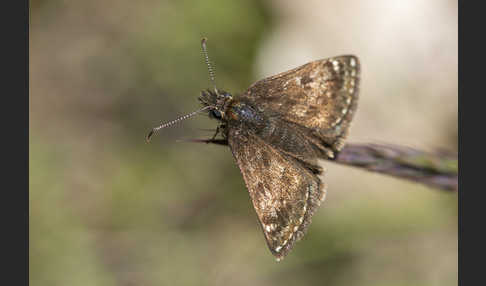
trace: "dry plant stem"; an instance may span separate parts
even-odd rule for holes
[[[458,162],[457,155],[444,152],[428,153],[418,150],[406,147],[386,144],[347,144],[339,154],[335,161],[336,163],[358,167],[373,172],[377,172],[420,183],[436,188],[448,191],[458,191]]]

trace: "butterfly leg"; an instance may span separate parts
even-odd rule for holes
[[[213,136],[210,140],[215,140],[215,139],[218,134],[220,130],[220,125],[218,125],[214,135]]]
[[[218,135],[220,131],[225,129],[226,128],[225,124],[220,124],[222,125],[218,125],[215,133],[211,139],[211,140],[215,140],[216,136]]]

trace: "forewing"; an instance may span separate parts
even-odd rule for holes
[[[315,135],[326,143],[332,146],[334,150],[340,150],[343,146],[353,114],[357,106],[360,66],[357,57],[350,55],[345,55],[311,62],[295,69],[258,81],[250,87],[244,96],[253,101],[261,111],[271,110],[279,114],[286,120],[293,122],[310,129]]]
[[[251,198],[269,248],[274,256],[280,261],[292,248],[295,242],[302,237],[311,221],[311,217],[317,208],[324,199],[325,195],[324,185],[319,178],[303,165],[296,160],[278,151],[256,136],[241,130],[229,130],[228,142],[234,156],[242,174]]]

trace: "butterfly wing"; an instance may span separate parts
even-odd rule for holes
[[[338,151],[343,147],[353,115],[357,106],[360,65],[357,57],[350,55],[345,55],[311,62],[295,69],[266,78],[251,85],[244,96],[255,103],[261,111],[265,112],[270,110],[279,113],[286,120],[295,123],[312,131],[313,135],[323,141],[326,145],[330,145],[334,151]]]
[[[242,174],[251,198],[269,248],[274,256],[279,260],[286,256],[296,241],[302,237],[311,221],[311,217],[325,197],[325,190],[324,185],[316,175],[295,159],[280,152],[257,136],[243,130],[229,129],[228,143],[239,168]]]

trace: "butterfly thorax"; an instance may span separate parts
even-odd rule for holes
[[[228,105],[225,111],[225,116],[224,120],[227,126],[230,126],[234,128],[243,127],[239,125],[244,125],[245,129],[249,131],[257,134],[261,132],[268,124],[268,118],[262,113],[254,106],[246,102],[239,99],[233,99]]]

